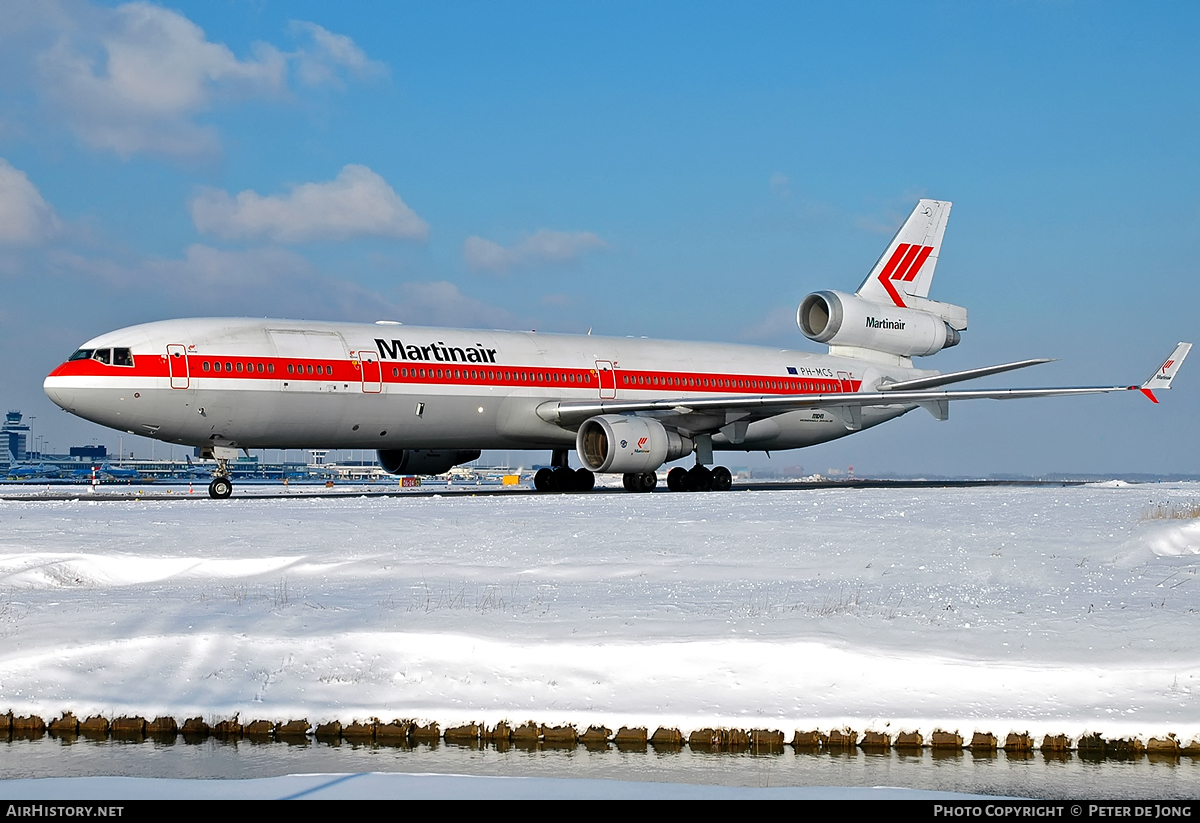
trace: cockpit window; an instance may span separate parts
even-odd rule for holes
[[[68,359],[68,361],[86,360],[91,358],[95,350],[87,349],[79,349],[72,354]]]
[[[113,348],[113,365],[120,366],[125,366],[132,367],[134,364],[130,348]]]
[[[93,359],[104,364],[110,364],[111,360],[111,349],[96,349],[93,355]]]

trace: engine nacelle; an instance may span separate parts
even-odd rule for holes
[[[692,440],[666,428],[654,418],[610,414],[593,417],[584,422],[577,434],[577,453],[583,466],[595,472],[638,473],[655,471],[663,464],[691,453],[694,447]]]
[[[837,291],[820,291],[808,295],[799,306],[797,320],[800,329],[807,337],[817,342],[833,345],[851,346],[903,356],[926,356],[958,344],[961,338],[958,332],[939,316],[924,311],[889,306]]]
[[[396,450],[377,450],[380,465],[387,473],[398,475],[402,474],[415,475],[435,475],[445,473],[453,467],[479,458],[481,454],[480,450],[421,450],[400,449]]]

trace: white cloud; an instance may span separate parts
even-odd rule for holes
[[[607,245],[596,234],[589,232],[564,232],[543,229],[520,240],[509,248],[479,236],[471,236],[465,241],[463,252],[467,263],[473,270],[503,272],[515,267],[574,261],[587,251],[603,248]]]
[[[485,328],[514,328],[520,325],[512,313],[504,309],[486,304],[463,294],[456,285],[445,281],[404,283],[399,288],[400,298],[396,305],[395,316],[405,322],[414,324]]]
[[[0,157],[0,245],[20,245],[35,244],[50,239],[60,232],[61,224],[54,210],[44,199],[38,190],[23,172],[15,168],[4,159]]]
[[[769,179],[769,185],[772,192],[778,197],[782,199],[787,199],[791,197],[790,182],[788,176],[780,172],[774,172]]]
[[[384,294],[348,280],[331,277],[302,256],[279,247],[227,250],[193,243],[179,259],[109,259],[89,257],[72,251],[53,249],[45,256],[45,272],[100,283],[121,291],[120,304],[127,308],[134,306],[152,318],[155,312],[179,312],[182,305],[188,314],[226,315],[235,304],[239,314],[369,322],[379,319],[396,319],[408,324],[495,328],[529,327],[529,320],[522,320],[509,311],[465,295],[456,285],[443,281],[401,283]],[[151,296],[142,288],[147,281],[160,285]],[[4,274],[4,257],[0,255],[0,274]]]
[[[90,4],[39,4],[40,26],[22,18],[20,27],[25,37],[43,37],[51,31],[55,41],[35,58],[42,91],[84,143],[126,157],[144,151],[187,157],[215,152],[219,145],[216,129],[195,119],[218,104],[231,99],[284,97],[287,93],[289,64],[303,84],[339,84],[339,68],[361,76],[383,72],[382,65],[369,60],[351,39],[306,22],[293,25],[312,42],[289,54],[267,43],[254,43],[250,55],[241,60],[224,44],[211,42],[201,28],[178,12],[140,1],[109,9]]]
[[[759,320],[740,331],[738,338],[743,341],[760,344],[793,346],[803,338],[796,321],[797,307],[783,305],[771,309]]]
[[[428,234],[428,226],[395,192],[383,178],[365,166],[352,164],[344,167],[332,182],[300,184],[284,195],[263,196],[247,189],[234,198],[222,190],[206,189],[190,201],[189,206],[197,231],[229,240],[242,240],[264,238],[284,243],[373,235],[409,239],[424,239]]]
[[[311,40],[311,46],[302,46],[290,56],[294,60],[296,73],[300,80],[309,85],[330,85],[338,88],[342,85],[338,73],[338,68],[344,68],[361,77],[384,75],[387,71],[386,66],[380,62],[370,60],[359,46],[348,36],[335,34],[312,22],[292,21],[290,28],[293,33],[308,35]]]

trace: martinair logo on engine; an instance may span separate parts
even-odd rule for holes
[[[866,327],[874,329],[897,330],[903,330],[905,326],[904,321],[893,321],[885,318],[879,319],[868,316],[866,319]]]
[[[648,437],[639,438],[637,445],[633,451],[636,453],[645,454],[650,452],[646,447],[648,441]]]
[[[420,361],[479,363],[495,363],[497,350],[484,347],[480,342],[471,347],[460,347],[448,346],[442,341],[428,345],[405,345],[401,340],[395,339],[388,341],[381,339],[374,339],[381,359]]]

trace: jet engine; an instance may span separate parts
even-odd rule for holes
[[[797,321],[802,333],[816,342],[842,346],[851,346],[903,356],[926,356],[959,344],[960,333],[940,316],[924,311],[880,304],[838,291],[820,291],[808,295],[801,303],[797,313]]]
[[[400,449],[396,450],[377,450],[380,466],[389,474],[434,475],[445,473],[453,467],[479,458],[481,454],[480,450],[420,450]]]
[[[609,414],[593,417],[584,422],[577,434],[577,453],[584,467],[595,472],[628,473],[654,472],[664,463],[685,456],[693,451],[694,445],[692,440],[666,428],[654,418]]]

